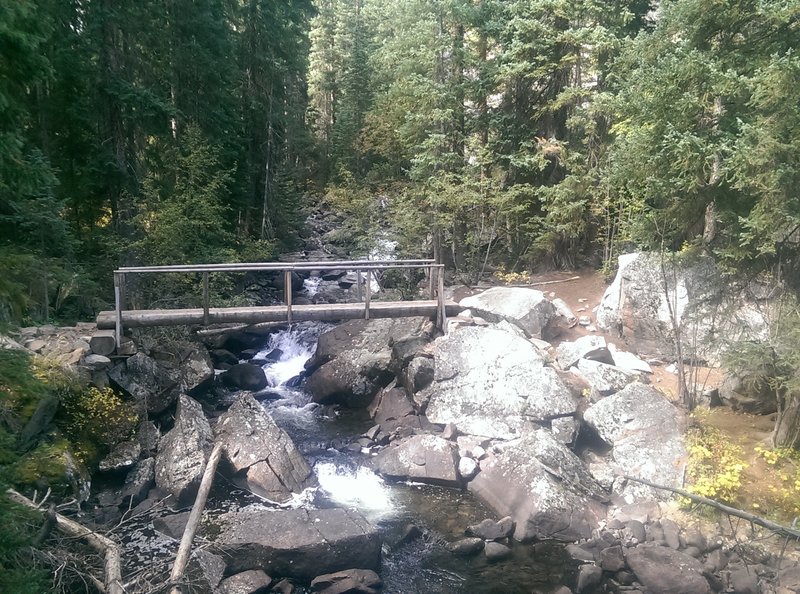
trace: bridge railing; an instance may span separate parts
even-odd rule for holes
[[[437,321],[440,327],[444,326],[446,318],[444,295],[444,266],[431,259],[408,259],[404,260],[372,260],[259,263],[143,266],[123,267],[114,271],[115,315],[115,340],[119,346],[123,329],[123,313],[126,307],[127,275],[170,273],[190,273],[202,275],[202,293],[203,325],[209,325],[210,299],[209,278],[212,273],[274,272],[283,273],[284,289],[284,301],[286,308],[286,322],[292,323],[292,280],[291,276],[293,272],[327,271],[355,271],[357,296],[359,302],[364,301],[364,317],[369,320],[370,314],[371,290],[371,276],[373,272],[394,269],[423,269],[428,277],[428,290],[430,300],[436,300]],[[362,273],[368,274],[362,297]]]

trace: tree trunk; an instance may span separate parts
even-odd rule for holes
[[[772,437],[775,447],[781,447],[797,449],[800,448],[800,394],[790,393],[782,397],[783,403],[782,409],[779,414],[774,428]]]

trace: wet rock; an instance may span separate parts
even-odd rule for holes
[[[600,583],[602,576],[602,569],[592,564],[586,564],[579,567],[576,589],[577,594],[591,591],[594,587]]]
[[[556,349],[556,358],[561,369],[566,370],[577,364],[579,360],[583,358],[608,363],[613,363],[610,352],[603,337],[599,336],[588,335],[579,338],[573,342],[564,341]]]
[[[492,287],[482,293],[462,300],[460,304],[463,308],[468,308],[478,315],[490,322],[498,322],[504,319],[520,328],[530,337],[541,338],[541,333],[555,313],[555,308],[551,302],[547,300],[541,291],[525,288],[503,287]]]
[[[367,406],[382,387],[387,387],[394,378],[392,367],[392,344],[401,341],[429,336],[430,322],[423,317],[365,320],[350,320],[320,335],[315,354],[306,366],[310,373],[306,385],[315,402],[326,404],[337,403],[354,408]]]
[[[251,570],[238,573],[223,580],[219,585],[219,594],[259,594],[266,593],[272,581],[271,577],[261,570]]]
[[[512,552],[511,548],[498,542],[491,541],[485,543],[484,552],[486,558],[490,563],[497,562],[510,558],[512,556]]]
[[[421,537],[423,534],[422,530],[417,526],[413,524],[408,524],[404,527],[400,537],[399,537],[394,547],[400,547]]]
[[[181,540],[182,536],[185,531],[189,518],[190,512],[180,512],[180,513],[161,516],[153,520],[153,528],[159,532],[176,540]]]
[[[694,594],[711,594],[711,590],[707,581],[703,574],[703,569],[700,561],[671,548],[646,544],[625,550],[625,557],[628,565],[642,584],[648,591],[663,594],[685,594],[690,592]]]
[[[396,479],[405,479],[445,486],[456,486],[460,485],[458,473],[458,453],[456,444],[437,436],[427,435],[415,435],[394,443],[377,454],[373,461],[376,470],[385,476]]]
[[[633,383],[614,395],[609,396],[590,406],[584,414],[584,419],[612,449],[611,456],[620,473],[645,479],[655,483],[678,488],[682,486],[684,470],[688,456],[683,443],[682,435],[685,424],[683,413],[667,401],[662,394],[653,388],[639,383]],[[638,499],[657,499],[665,497],[664,493],[637,483],[629,482],[621,487],[621,494],[628,503]]]
[[[570,541],[588,537],[600,518],[605,516],[603,490],[594,480],[577,457],[562,444],[558,443],[546,429],[540,429],[521,438],[507,443],[499,451],[490,453],[481,463],[481,471],[468,485],[468,489],[489,505],[498,514],[511,517],[516,523],[514,536],[517,540],[554,539]]]
[[[468,537],[448,544],[446,549],[457,556],[461,556],[463,557],[475,555],[483,550],[486,542],[481,538],[477,537]]]
[[[376,570],[380,567],[381,540],[377,531],[358,511],[336,508],[316,510],[295,509],[230,512],[220,516],[218,522],[220,531],[215,542],[227,559],[229,572],[234,573],[250,569],[261,569],[271,575],[281,575],[302,581],[309,582],[320,574],[335,572],[355,567]]]
[[[137,462],[142,452],[141,444],[137,441],[126,441],[116,445],[111,452],[100,461],[98,469],[102,472],[114,472],[127,470],[133,467]]]
[[[174,427],[161,439],[155,463],[155,475],[156,485],[164,491],[171,494],[180,502],[184,503],[193,498],[197,491],[213,441],[213,434],[199,403],[186,395],[181,395],[177,407]]]
[[[311,469],[290,438],[272,419],[250,394],[241,396],[217,422],[217,432],[224,449],[221,470],[231,476],[234,482],[272,501],[284,502],[290,499],[292,495],[317,484]]]
[[[261,367],[248,363],[238,363],[229,368],[222,376],[223,383],[230,388],[251,391],[255,392],[263,389],[268,386],[268,382],[264,371]]]
[[[577,401],[552,367],[546,366],[543,356],[532,344],[522,338],[492,328],[464,327],[437,339],[433,345],[436,367],[434,382],[414,397],[420,402],[427,401],[426,415],[431,422],[443,424],[453,422],[463,433],[507,439],[516,437],[534,428],[533,421],[573,414],[577,407]]]
[[[324,594],[376,594],[382,587],[383,583],[380,577],[374,571],[363,569],[349,569],[347,570],[319,576],[310,582],[312,591]]]
[[[478,524],[469,526],[466,532],[470,534],[488,541],[498,540],[510,537],[514,532],[515,526],[515,522],[509,515],[498,521],[494,521],[490,519],[485,519]]]
[[[231,366],[239,364],[239,358],[231,352],[225,349],[213,349],[209,353],[215,367],[218,368],[220,364],[227,364]]]
[[[605,363],[584,359],[579,359],[577,366],[578,372],[583,376],[593,389],[597,391],[601,396],[607,396],[621,390],[626,386],[638,380],[640,375],[635,372],[627,371]]]

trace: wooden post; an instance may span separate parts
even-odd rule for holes
[[[446,333],[446,312],[444,294],[444,265],[438,265],[438,296],[437,294],[438,301],[438,306],[440,326],[441,333]]]
[[[367,278],[365,286],[365,319],[370,320],[370,312],[371,284],[371,271],[367,271]]]
[[[360,303],[362,300],[361,277],[361,273],[360,269],[357,269],[356,272],[357,299]]]
[[[427,267],[429,291],[429,299],[433,300],[435,297],[434,273],[433,266]]]
[[[209,272],[205,271],[207,272],[203,272],[203,325],[207,326],[209,323]]]
[[[285,296],[285,300],[287,307],[287,322],[291,324],[292,322],[292,280],[291,273],[292,271],[288,269],[284,271]]]
[[[127,292],[127,278],[126,273],[122,272],[120,275],[120,302],[122,311],[128,307]]]
[[[115,336],[116,348],[121,344],[122,326],[122,310],[121,295],[122,291],[120,285],[121,281],[120,274],[114,271],[114,284],[115,306]]]

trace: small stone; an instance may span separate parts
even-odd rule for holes
[[[486,457],[486,450],[482,446],[478,445],[473,448],[472,453],[472,457],[476,460],[480,460]]]
[[[474,537],[469,537],[454,542],[447,545],[446,549],[456,556],[471,556],[478,553],[484,549],[485,543],[482,538]]]
[[[661,520],[661,525],[664,535],[664,539],[669,547],[676,550],[680,549],[680,528],[677,523],[667,518]]]
[[[383,583],[380,577],[374,571],[366,569],[349,569],[316,577],[311,583],[311,589],[316,592],[327,594],[374,594],[382,587]]]
[[[46,342],[39,339],[27,341],[24,344],[25,348],[34,352],[39,353],[46,347]]]
[[[477,525],[471,525],[466,529],[467,534],[473,535],[487,541],[492,541],[510,537],[515,528],[515,523],[511,517],[507,516],[496,522],[490,519],[485,519]]]
[[[591,325],[591,318],[588,316],[580,316],[578,321],[579,325],[583,326],[584,327]]]
[[[450,440],[455,440],[458,435],[458,430],[455,424],[451,423],[447,423],[444,427],[441,435],[443,439]]]
[[[422,530],[417,526],[413,524],[407,524],[404,528],[402,533],[400,537],[394,546],[399,547],[420,538],[423,534]]]
[[[484,551],[486,557],[489,562],[499,562],[512,556],[512,550],[508,547],[500,543],[492,541],[485,544]]]
[[[297,591],[295,586],[287,579],[283,579],[276,584],[272,586],[271,592],[281,594],[293,594]]]
[[[375,441],[377,437],[381,430],[381,425],[375,425],[364,433],[364,436],[371,441]]]
[[[595,560],[595,556],[593,552],[579,545],[573,544],[569,544],[566,548],[567,553],[569,554],[571,558],[577,561],[594,562]]]
[[[643,523],[637,520],[631,520],[625,523],[625,527],[631,538],[635,538],[637,542],[642,543],[646,541],[646,532],[645,527]]]
[[[92,371],[98,371],[110,367],[111,363],[111,359],[103,355],[92,353],[85,356],[82,364]]]
[[[234,575],[223,580],[219,586],[219,594],[255,594],[266,590],[273,580],[262,570],[249,570]]]
[[[479,470],[478,464],[474,459],[467,457],[461,457],[458,466],[458,473],[463,479],[468,481],[475,477]]]

